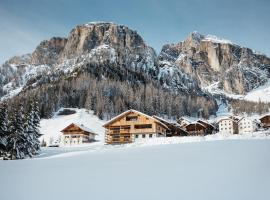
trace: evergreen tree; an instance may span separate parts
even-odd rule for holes
[[[40,128],[40,116],[39,105],[36,99],[35,99],[32,105],[32,116],[33,122],[32,126],[33,132],[33,152],[32,152],[34,155],[37,154],[40,149],[40,143],[38,139],[41,136],[39,128]]]
[[[20,159],[24,158],[27,151],[27,136],[24,130],[24,122],[23,107],[20,105],[19,107],[15,107],[13,112],[12,113],[9,127],[10,129],[10,133],[8,137],[8,145],[7,145],[9,153],[11,159]]]
[[[6,103],[2,103],[1,105],[0,103],[0,157],[4,156],[6,154],[7,150],[7,144],[8,128],[8,118],[7,109],[7,105]]]

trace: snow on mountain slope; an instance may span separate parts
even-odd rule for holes
[[[2,96],[0,100],[4,100],[12,97],[20,93],[29,80],[37,78],[39,76],[47,74],[50,71],[50,67],[47,65],[42,65],[36,66],[27,64],[21,65],[11,64],[7,64],[4,66],[0,66],[0,72],[3,74],[0,74],[0,80],[1,80],[5,83],[2,87],[4,93],[5,91],[6,95]],[[1,87],[1,82],[0,85]]]
[[[212,94],[221,94],[226,96],[230,98],[237,99],[241,99],[256,102],[260,102],[258,101],[265,102],[270,102],[270,81],[268,81],[268,82],[261,86],[257,88],[252,90],[245,95],[230,94],[222,90],[218,87],[219,82],[216,82],[208,86],[203,88],[203,90],[208,92]]]
[[[64,157],[56,157],[52,159],[38,159],[11,161],[0,161],[0,173],[1,181],[0,185],[1,199],[8,200],[32,200],[36,199],[43,200],[65,199],[66,200],[83,199],[106,200],[104,199],[132,200],[145,199],[162,200],[166,199],[175,200],[183,199],[188,200],[217,200],[241,200],[270,199],[269,189],[270,181],[270,157],[266,155],[270,150],[270,140],[238,140],[236,141],[226,141],[195,143],[135,148],[116,148],[109,151],[95,151],[71,153]]]
[[[51,144],[53,142],[57,141],[61,135],[60,131],[64,129],[64,128],[72,123],[75,123],[82,124],[86,127],[90,128],[91,129],[97,133],[96,140],[100,141],[103,145],[104,141],[104,135],[105,131],[103,127],[101,126],[106,122],[101,120],[96,117],[98,116],[93,115],[93,111],[89,111],[85,109],[83,109],[69,108],[76,111],[76,113],[74,114],[68,115],[62,116],[64,115],[57,115],[57,114],[61,109],[50,119],[42,119],[40,124],[41,126],[40,130],[42,135],[40,139],[42,142],[43,138],[44,140],[47,144]]]
[[[265,102],[270,102],[270,82],[269,80],[266,84],[259,87],[247,93],[248,94],[244,96],[245,101],[246,100],[258,102],[260,101]]]

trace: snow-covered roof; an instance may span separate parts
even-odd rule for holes
[[[93,130],[87,127],[86,127],[82,124],[72,123],[77,126],[81,129],[87,132],[93,133],[93,134],[97,135]]]
[[[90,128],[86,127],[82,124],[75,123],[71,123],[71,124],[62,130],[61,132],[72,125],[74,125],[78,127],[82,130],[92,134],[99,135],[97,134],[92,130]]]
[[[206,124],[213,127],[214,129],[214,126],[212,124],[205,120],[200,119],[196,122],[203,124],[203,125]]]
[[[157,122],[163,126],[168,129],[168,127],[163,123],[157,119],[153,117],[148,115],[136,110],[132,109],[128,110],[118,115],[107,122],[102,126],[104,127],[113,122],[119,118],[124,116],[131,112],[134,112],[147,117],[152,119],[153,120]]]
[[[236,121],[229,116],[225,116],[227,117],[222,117],[218,119],[216,123],[219,123],[224,120],[229,120],[234,122]]]
[[[260,117],[259,118],[260,121],[261,119],[266,117],[270,117],[270,114],[268,113],[269,114],[265,114]]]
[[[193,123],[188,123],[190,124],[186,125],[186,127],[194,125],[197,126],[195,125],[199,125],[205,128],[207,128],[205,125],[199,122],[191,122]]]

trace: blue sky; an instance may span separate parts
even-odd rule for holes
[[[247,46],[270,56],[270,1],[266,0],[182,0],[138,0],[136,1],[120,0],[26,0],[0,0],[0,64],[12,56],[32,52],[41,40],[48,39],[53,36],[67,36],[71,29],[76,25],[92,21],[110,21],[125,25],[133,29],[136,29],[148,44],[156,49],[158,54],[163,44],[181,41],[186,38],[189,33],[195,30],[203,34],[211,34],[228,39],[243,46]]]

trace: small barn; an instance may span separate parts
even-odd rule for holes
[[[205,126],[206,127],[205,134],[214,134],[215,132],[215,128],[212,124],[207,121],[203,120],[198,120],[197,122]]]
[[[69,125],[61,131],[63,134],[61,141],[64,146],[79,145],[83,143],[86,143],[95,141],[95,136],[97,135],[95,132],[81,124],[77,124],[73,123]]]
[[[206,133],[206,129],[208,128],[204,125],[198,122],[195,122],[191,123],[185,126],[185,129],[188,133],[188,135],[205,135]]]
[[[264,128],[270,128],[270,114],[266,115],[265,115],[259,119],[261,123],[261,126]]]

